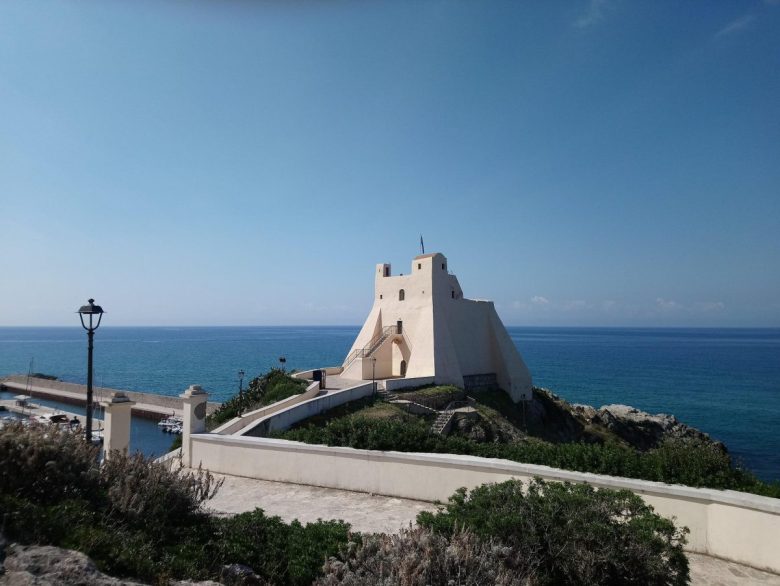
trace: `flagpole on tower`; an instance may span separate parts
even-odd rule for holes
[[[424,243],[422,233],[420,236],[420,242],[421,254],[425,254]]]

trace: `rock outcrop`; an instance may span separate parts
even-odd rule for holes
[[[8,544],[0,534],[0,586],[145,586],[141,583],[111,577],[99,571],[92,560],[84,554],[79,552],[51,546]],[[220,586],[217,582],[210,581],[198,582],[183,581],[179,582],[173,581],[169,586]]]
[[[138,583],[110,577],[100,572],[89,558],[82,553],[50,546],[27,546],[12,544],[5,549],[4,572],[0,579],[0,585],[19,586],[35,585],[40,586],[81,585],[110,586],[143,586]]]
[[[672,415],[662,414],[650,414],[630,406],[622,405],[606,405],[598,409],[587,405],[571,404],[546,389],[535,388],[528,410],[528,426],[531,433],[553,442],[568,442],[572,441],[601,442],[612,438],[623,441],[635,448],[644,451],[658,447],[662,442],[668,439],[697,440],[712,443],[725,452],[725,446],[720,442],[711,439],[707,434],[680,421]]]
[[[589,409],[582,409],[579,405],[572,406],[576,411],[582,414],[591,425],[599,425],[607,429],[631,445],[641,450],[648,450],[656,447],[667,439],[687,439],[710,442],[725,451],[725,445],[720,442],[712,440],[709,435],[681,422],[674,415],[662,414],[650,414],[630,406],[618,405],[603,406],[599,410]]]

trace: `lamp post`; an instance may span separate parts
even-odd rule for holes
[[[240,418],[243,406],[243,380],[245,373],[242,369],[238,371],[239,383],[239,403],[238,414]]]
[[[375,395],[377,391],[377,389],[375,379],[375,374],[376,358],[377,357],[373,356],[371,357],[372,363],[372,391]]]
[[[283,370],[285,367],[286,361],[286,357],[282,356],[280,357],[279,358],[280,368]]]
[[[86,424],[85,436],[87,441],[91,443],[92,439],[93,388],[93,343],[94,333],[98,328],[102,319],[103,311],[102,307],[94,304],[94,299],[89,299],[88,304],[81,307],[77,312],[80,316],[82,326],[87,332],[88,338],[87,393]]]

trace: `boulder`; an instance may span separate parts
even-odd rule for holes
[[[241,564],[236,563],[223,566],[220,575],[220,581],[227,586],[263,586],[267,583],[256,574],[251,567]]]
[[[50,546],[27,546],[12,544],[6,548],[6,556],[4,561],[5,571],[0,578],[0,584],[12,586],[34,585],[39,586],[71,586],[84,585],[107,586],[143,586],[136,582],[113,578],[100,572],[89,558],[82,553]]]
[[[9,545],[0,533],[0,586],[145,586],[135,581],[113,578],[99,571],[92,560],[83,553],[51,546],[25,545],[13,544]],[[198,582],[186,581],[172,581],[169,586],[220,586],[217,582],[209,581]]]

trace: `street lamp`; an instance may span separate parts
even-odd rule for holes
[[[238,371],[239,383],[239,401],[238,414],[240,418],[243,405],[243,380],[245,373],[243,369]]]
[[[280,357],[279,358],[280,368],[283,370],[285,367],[286,361],[286,357],[282,356]]]
[[[372,363],[372,390],[374,394],[378,391],[377,390],[375,379],[375,374],[376,358],[377,357],[373,356],[371,357]]]
[[[77,312],[80,316],[82,327],[87,331],[88,339],[88,357],[87,390],[86,429],[85,434],[87,442],[91,443],[92,439],[93,388],[93,341],[94,333],[98,328],[102,319],[103,311],[102,307],[94,304],[94,299],[89,299],[88,304],[81,307]]]

